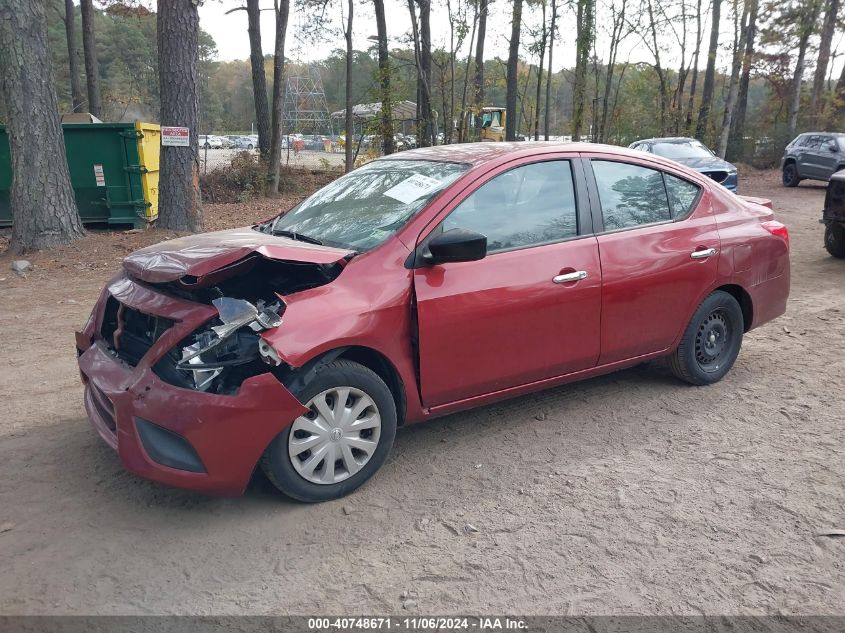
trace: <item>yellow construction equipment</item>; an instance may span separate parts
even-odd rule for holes
[[[501,142],[505,140],[506,109],[502,107],[488,106],[478,109],[467,110],[463,112],[461,128],[462,136],[461,142]]]

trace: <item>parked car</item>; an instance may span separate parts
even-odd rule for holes
[[[643,139],[633,143],[628,147],[641,151],[652,153],[662,157],[674,160],[709,177],[731,191],[736,192],[738,187],[737,168],[732,164],[717,157],[712,151],[699,141],[693,138],[681,137],[661,138]]]
[[[281,491],[301,501],[321,501],[346,495],[372,476],[388,456],[398,427],[665,357],[675,376],[696,386],[717,382],[733,367],[746,332],[784,313],[790,284],[789,234],[764,201],[735,196],[700,173],[656,156],[603,145],[531,143],[482,143],[410,150],[370,162],[331,183],[286,213],[251,227],[177,238],[139,250],[125,258],[122,271],[107,284],[76,342],[88,416],[130,472],[164,483],[218,494],[240,494],[258,466]]]
[[[837,258],[845,258],[845,171],[831,174],[828,184],[823,212],[822,222],[825,226],[824,239],[825,247],[829,254]]]
[[[304,149],[315,151],[325,151],[325,142],[330,140],[330,138],[322,135],[313,134],[311,135],[302,135],[302,139],[304,142]]]
[[[198,144],[199,148],[218,149],[223,148],[223,143],[220,137],[215,136],[211,135],[200,135],[198,138]]]
[[[786,146],[782,160],[782,180],[785,187],[797,187],[801,180],[808,179],[826,181],[835,173],[845,167],[845,133],[810,132],[799,135]]]
[[[258,141],[250,136],[238,136],[234,141],[234,147],[238,149],[243,149],[250,150],[254,149],[258,147]]]

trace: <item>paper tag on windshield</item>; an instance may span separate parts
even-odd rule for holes
[[[386,191],[382,194],[406,204],[408,204],[438,188],[440,181],[426,176],[417,174],[410,177]]]

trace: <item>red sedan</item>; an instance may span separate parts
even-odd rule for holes
[[[659,157],[609,146],[487,143],[412,150],[370,163],[328,185],[285,214],[253,227],[181,238],[137,251],[125,259],[122,272],[106,286],[77,342],[87,410],[93,424],[130,472],[168,484],[216,494],[241,494],[258,465],[281,491],[304,502],[332,499],[358,488],[386,461],[398,427],[664,357],[682,381],[702,386],[720,380],[736,362],[744,333],[784,313],[789,291],[789,236],[765,202],[737,196],[702,175]]]

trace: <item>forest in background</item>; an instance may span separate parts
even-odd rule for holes
[[[639,138],[667,135],[698,135],[714,149],[719,145],[726,103],[731,97],[732,75],[742,80],[744,50],[751,49],[743,130],[733,130],[728,158],[766,164],[773,162],[791,136],[790,111],[797,47],[803,47],[804,87],[800,98],[807,102],[799,111],[796,131],[817,127],[835,129],[841,124],[842,103],[837,95],[843,79],[831,76],[832,63],[828,62],[820,97],[815,91],[813,68],[822,50],[825,6],[839,3],[815,1],[811,31],[799,24],[810,3],[739,1],[723,2],[722,29],[727,22],[735,36],[718,44],[720,63],[714,69],[707,125],[696,134],[705,80],[704,64],[707,56],[707,20],[712,20],[713,0],[606,0],[598,9],[611,18],[595,26],[584,66],[541,73],[548,86],[537,89],[539,56],[546,53],[550,38],[547,0],[531,0],[523,17],[516,83],[517,131],[527,136],[535,133],[535,121],[553,135],[572,134],[575,90],[583,90],[580,134],[608,143],[627,144]],[[104,120],[159,119],[155,13],[137,4],[110,3],[94,13]],[[218,61],[215,40],[200,30],[199,44],[200,130],[208,134],[249,132],[255,119],[250,60]],[[435,47],[431,52],[431,102],[438,131],[445,131],[443,121],[458,119],[462,100],[473,99],[474,60],[465,53]],[[72,110],[64,0],[46,0],[49,41],[61,111]],[[339,48],[324,59],[305,63],[287,58],[284,71],[290,76],[319,71],[330,112],[344,108],[347,52]],[[375,42],[369,50],[353,50],[351,80],[354,103],[380,101],[377,49]],[[417,64],[413,45],[391,49],[391,99],[418,101]],[[483,60],[484,105],[505,105],[507,97],[507,60],[496,57]],[[473,0],[451,7],[457,14],[453,40],[466,49],[475,32]],[[623,42],[648,50],[655,61],[633,63],[617,59]],[[264,56],[268,99],[272,93],[273,55]],[[562,17],[582,8],[582,0],[561,7]],[[748,27],[753,26],[755,42],[749,48]],[[82,22],[77,15],[73,25],[80,31]],[[81,61],[81,31],[76,38]],[[666,68],[673,57],[679,67]],[[841,26],[836,15],[834,32]]]

